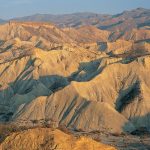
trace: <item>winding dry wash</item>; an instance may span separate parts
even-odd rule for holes
[[[1,144],[0,148],[3,150],[42,150],[60,150],[113,150],[114,148],[98,143],[100,142],[112,145],[117,149],[128,150],[131,148],[146,150],[150,147],[149,142],[150,120],[150,9],[139,8],[131,11],[126,11],[117,15],[101,15],[88,13],[69,15],[60,15],[53,17],[51,15],[41,16],[32,16],[21,18],[17,18],[6,22],[0,25],[0,122],[5,125],[12,124],[18,128],[16,132],[11,130],[11,133],[5,135],[5,138],[1,137]],[[61,131],[61,128],[65,128],[69,134]],[[125,142],[117,144],[122,137]],[[144,133],[143,141],[139,139]],[[131,142],[128,146],[126,142]],[[128,138],[129,141],[124,140]]]

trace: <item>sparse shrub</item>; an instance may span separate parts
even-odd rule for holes
[[[112,135],[118,137],[122,134],[119,132],[113,132]]]
[[[62,131],[67,134],[71,134],[71,132],[64,124],[60,124],[62,125],[59,125],[58,129]]]
[[[31,120],[31,121],[34,127],[37,123],[38,125],[38,120]]]
[[[43,127],[54,129],[56,129],[58,126],[58,122],[53,119],[45,119],[42,125],[43,125]]]
[[[99,137],[97,136],[92,139],[98,142],[100,142],[101,141]]]
[[[47,150],[56,150],[56,149],[58,145],[56,143],[55,145],[54,139],[54,135],[52,134],[53,135],[48,135],[44,137],[44,144],[43,142],[40,146],[40,149]]]
[[[100,134],[102,132],[98,130],[94,130],[89,133],[94,134]]]

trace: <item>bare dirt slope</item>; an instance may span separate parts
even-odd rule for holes
[[[83,43],[79,44],[75,39],[70,37],[65,31],[52,24],[42,23],[22,22],[12,22],[0,26],[0,32],[0,116],[1,121],[12,121],[21,125],[33,126],[33,120],[36,120],[37,124],[41,124],[45,122],[55,122],[56,126],[62,124],[71,129],[81,131],[106,130],[112,133],[131,132],[141,127],[150,128],[149,118],[150,120],[150,107],[149,103],[150,83],[149,75],[150,71],[150,46],[148,42],[130,40],[128,41],[120,39],[114,42],[105,41],[107,38],[103,41],[106,47],[101,51],[101,47],[94,49],[87,48]],[[86,38],[93,32],[93,27],[86,28],[86,32],[92,29],[92,31],[89,35],[84,34],[85,28],[78,29]],[[101,45],[98,41],[97,46]],[[102,31],[103,35],[106,31]],[[109,32],[106,32],[106,37]]]
[[[91,150],[115,150],[115,148],[97,142],[86,137],[80,136],[82,137],[75,137],[71,135],[66,134],[59,130],[55,130],[40,128],[36,128],[38,129],[31,129],[24,131],[16,133],[14,133],[6,138],[0,145],[0,149],[3,150],[9,150],[7,149],[16,150],[61,150],[84,150],[82,149]]]

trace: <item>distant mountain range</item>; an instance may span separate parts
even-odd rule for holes
[[[150,9],[140,8],[135,9],[130,11],[125,11],[119,14],[113,15],[103,14],[99,14],[87,12],[80,13],[66,14],[59,15],[45,14],[36,14],[34,15],[11,19],[11,20],[22,21],[48,22],[52,22],[58,26],[61,27],[79,27],[85,25],[93,25],[101,29],[103,29],[112,31],[121,30],[123,33],[123,31],[135,28],[140,28],[145,26],[150,25]],[[0,23],[3,23],[10,20],[4,20],[0,19]]]
[[[18,18],[11,19],[13,20],[26,21],[47,22],[52,22],[61,27],[77,27],[83,25],[96,25],[97,21],[102,21],[110,18],[112,16],[110,15],[106,15],[93,13],[86,12],[82,13],[67,14],[59,15],[43,14],[37,14],[30,16],[29,16]]]
[[[8,22],[2,19],[0,19],[0,24],[3,23]]]
[[[142,26],[150,25],[150,9],[139,8],[129,11],[125,11],[119,14],[114,15],[100,14],[86,12],[82,13],[67,14],[61,15],[42,14],[37,14],[30,16],[23,17],[17,18],[12,19],[12,20],[27,21],[46,22],[52,22],[59,26],[60,27],[77,27],[85,25],[93,25],[101,29],[110,30],[118,30],[118,28],[123,31],[124,30],[126,29],[144,27]]]

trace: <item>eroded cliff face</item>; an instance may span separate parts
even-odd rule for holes
[[[55,130],[40,128],[36,128],[38,129],[30,129],[25,131],[14,133],[7,137],[0,145],[0,149],[3,150],[9,150],[7,149],[16,150],[40,150],[61,150],[59,149],[66,150],[84,150],[82,149],[91,150],[115,150],[115,148],[97,142],[89,138],[81,136],[82,137],[74,137],[73,135],[69,134],[67,134],[59,130]]]
[[[95,49],[87,47],[87,43],[81,42],[78,43],[73,37],[69,37],[67,33],[51,24],[31,23],[21,23],[14,22],[0,26],[0,41],[1,39],[0,48],[0,116],[2,121],[12,121],[20,125],[33,126],[33,120],[36,120],[37,124],[41,124],[46,121],[50,123],[54,122],[58,125],[62,124],[73,130],[91,131],[96,130],[106,130],[113,133],[130,132],[140,127],[145,127],[149,128],[150,111],[149,99],[150,81],[149,77],[150,69],[150,58],[149,54],[150,48],[149,43],[126,41],[121,39],[114,42],[107,41],[108,32],[103,31],[103,34],[106,34],[103,40],[103,45],[105,42],[105,50],[103,47],[103,50],[98,47]],[[84,29],[81,28],[81,33],[87,36]],[[88,28],[89,29],[97,32],[98,29]],[[95,43],[99,46],[100,43]]]

